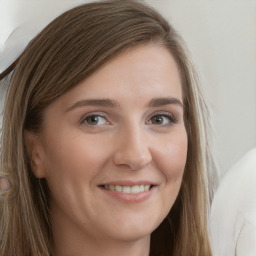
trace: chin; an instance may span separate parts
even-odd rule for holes
[[[117,239],[115,240],[121,240],[126,242],[139,240],[144,238],[148,236],[149,238],[154,229],[148,229],[146,230],[142,228],[140,229],[135,230],[133,229],[124,230],[122,229],[118,230],[118,232],[112,235]]]
[[[144,216],[144,218],[143,219],[139,218],[131,219],[125,221],[117,222],[112,227],[110,231],[111,234],[112,232],[112,236],[115,237],[120,240],[127,241],[132,241],[141,239],[151,235],[152,232],[159,226],[162,221],[162,219],[158,220]]]

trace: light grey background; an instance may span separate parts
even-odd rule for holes
[[[250,149],[256,146],[256,0],[200,0],[164,0],[160,1],[148,0],[147,2],[157,8],[178,30],[182,35],[187,43],[200,75],[204,91],[207,99],[212,110],[213,123],[215,128],[214,139],[214,151],[220,167],[221,174],[223,174]]]
[[[222,174],[241,158],[243,154],[256,145],[256,0],[178,0],[146,0],[160,11],[182,35],[186,41],[198,70],[206,97],[212,110],[213,123],[215,128],[214,139],[214,150]],[[17,24],[24,22],[28,19],[29,6],[33,4],[33,17],[39,19],[39,15],[53,17],[67,8],[55,8],[61,3],[90,2],[88,1],[42,1],[0,0],[0,36],[0,48],[3,47],[5,41]],[[48,12],[43,12],[44,7]],[[0,95],[3,93],[0,87]]]

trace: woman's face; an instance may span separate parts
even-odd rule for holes
[[[36,167],[35,175],[40,178],[45,177],[48,183],[51,193],[51,213],[53,224],[61,230],[69,229],[70,234],[81,233],[89,239],[103,239],[132,240],[147,237],[163,220],[170,210],[178,194],[181,185],[187,153],[187,135],[183,120],[183,111],[181,82],[177,66],[172,56],[164,47],[150,44],[129,50],[113,59],[88,78],[64,95],[59,98],[47,108],[44,117],[44,124],[39,135],[29,135],[33,143],[33,156]]]

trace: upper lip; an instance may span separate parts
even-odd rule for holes
[[[144,185],[158,185],[155,182],[144,180],[133,181],[129,180],[115,180],[117,181],[112,181],[106,182],[99,184],[99,186],[104,185],[114,185],[127,186]]]

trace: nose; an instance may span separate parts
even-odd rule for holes
[[[125,166],[131,170],[138,170],[143,168],[152,162],[152,156],[150,151],[149,142],[142,128],[138,129],[132,129],[124,131],[119,135],[117,144],[119,144],[114,154],[113,160],[115,165],[121,166]]]

